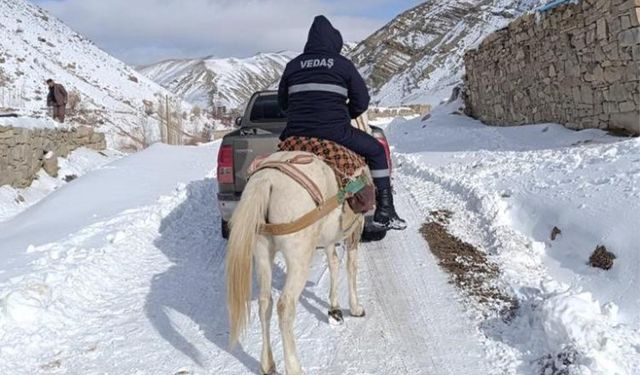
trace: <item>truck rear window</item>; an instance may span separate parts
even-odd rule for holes
[[[266,95],[257,97],[253,105],[250,118],[251,122],[281,122],[286,121],[286,116],[280,109],[278,102],[277,95]]]

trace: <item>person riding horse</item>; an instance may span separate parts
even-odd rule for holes
[[[371,99],[365,82],[352,62],[340,54],[343,46],[343,40],[341,34],[325,16],[317,16],[312,24],[303,53],[287,64],[279,85],[278,96],[280,108],[287,114],[288,121],[285,129],[281,136],[281,141],[293,136],[312,137],[335,142],[351,150],[365,158],[369,166],[376,188],[376,207],[373,224],[382,230],[394,229],[403,231],[407,226],[406,222],[398,216],[394,206],[389,166],[384,148],[372,135],[351,126],[351,119],[355,119],[367,111]]]

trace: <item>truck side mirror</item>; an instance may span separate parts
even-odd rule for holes
[[[235,125],[238,127],[240,127],[242,123],[242,118],[243,120],[242,116],[238,116],[240,117],[236,117],[235,121]]]

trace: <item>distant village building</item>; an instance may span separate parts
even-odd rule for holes
[[[214,117],[215,118],[219,118],[219,119],[223,117],[228,114],[228,109],[226,104],[221,98],[218,92],[213,95],[212,102],[212,113]]]

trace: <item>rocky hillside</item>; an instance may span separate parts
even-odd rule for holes
[[[186,100],[203,108],[219,107],[223,106],[232,109],[242,106],[255,91],[266,89],[279,79],[288,61],[295,57],[296,53],[292,52],[279,52],[277,53],[260,53],[254,56],[242,59],[236,58],[220,58],[210,57],[195,59],[169,60],[142,67],[138,70],[148,77]]]
[[[180,103],[168,91],[100,49],[92,43],[40,8],[24,0],[0,0],[0,108],[16,111],[32,117],[44,117],[46,113],[47,88],[44,80],[51,78],[64,85],[76,103],[70,117],[71,122],[93,126],[100,131],[106,133],[110,146],[117,147],[129,146],[138,148],[143,138],[151,137],[150,133],[157,133],[158,116],[151,110],[161,97]],[[190,108],[186,102],[176,106],[188,112]]]
[[[403,13],[358,45],[350,54],[351,58],[361,70],[371,87],[375,102],[380,105],[394,105],[420,103],[437,104],[443,98],[448,96],[452,87],[460,82],[463,72],[463,55],[466,50],[475,45],[491,32],[502,27],[520,15],[543,4],[546,0],[445,0],[439,1],[431,0]]]

